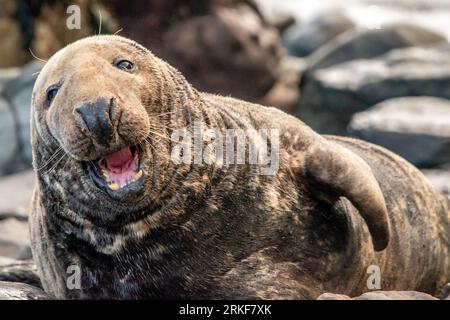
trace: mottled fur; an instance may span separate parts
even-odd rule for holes
[[[397,156],[379,147],[356,140],[318,135],[300,121],[277,110],[236,100],[198,92],[174,69],[134,42],[117,36],[97,36],[78,41],[61,50],[46,65],[35,85],[32,106],[32,139],[35,167],[38,179],[34,195],[30,222],[33,253],[45,291],[59,298],[273,298],[314,298],[324,292],[335,292],[354,296],[366,291],[367,266],[376,265],[381,267],[382,289],[397,290],[417,290],[433,293],[450,278],[450,208],[447,200],[436,192],[419,171]],[[176,165],[169,159],[172,142],[168,136],[173,129],[190,126],[195,121],[202,121],[213,128],[271,128],[280,130],[280,168],[274,176],[259,175],[259,167],[252,165]],[[143,192],[118,200],[113,199],[95,186],[84,170],[84,162],[136,143],[143,147],[147,177]],[[109,150],[97,144],[94,138],[78,124],[73,108],[100,96],[110,95],[116,100],[117,112],[121,112]],[[74,264],[82,268],[81,290],[69,290],[66,285],[67,267]],[[135,61],[136,70],[130,74],[112,66],[117,57]],[[46,89],[56,82],[62,86],[51,106],[45,103]]]

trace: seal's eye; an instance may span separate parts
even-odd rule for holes
[[[47,92],[47,102],[50,103],[52,102],[55,97],[57,93],[59,88],[55,87],[50,87]]]
[[[120,60],[115,63],[115,64],[118,68],[126,71],[130,71],[133,70],[134,66],[135,65],[131,62],[127,60]]]

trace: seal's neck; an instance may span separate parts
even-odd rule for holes
[[[161,60],[157,65],[154,71],[156,79],[150,85],[151,90],[151,95],[148,97],[150,100],[148,105],[160,106],[162,111],[173,111],[178,108],[189,108],[200,100],[200,94],[185,78],[178,70]]]

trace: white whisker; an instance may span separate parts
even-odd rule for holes
[[[99,26],[98,35],[102,34],[101,33],[102,25],[102,17],[101,12],[102,11],[98,10],[99,16]]]
[[[44,63],[48,62],[47,61],[40,58],[35,55],[31,49],[30,47],[29,50],[29,51],[33,57],[34,58],[39,61],[43,62]]]
[[[61,151],[63,151],[64,150],[60,147],[58,147],[58,148],[47,161],[38,168],[36,169],[39,171],[40,171],[46,167],[55,157],[59,156]]]
[[[67,155],[65,152],[58,161],[56,161],[54,165],[47,171],[46,172],[45,174],[50,174],[57,166]]]

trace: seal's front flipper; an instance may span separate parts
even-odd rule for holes
[[[14,282],[18,282],[28,284],[40,288],[42,288],[35,263],[31,260],[23,260],[23,261],[0,257],[0,281]]]
[[[377,251],[382,251],[387,247],[390,237],[390,228],[387,210],[384,197],[379,185],[368,164],[353,152],[336,144],[323,139],[319,139],[308,148],[303,156],[303,162],[300,169],[300,174],[317,194],[319,198],[332,204],[342,197],[347,198],[359,212],[365,221],[371,234],[374,248]]]

